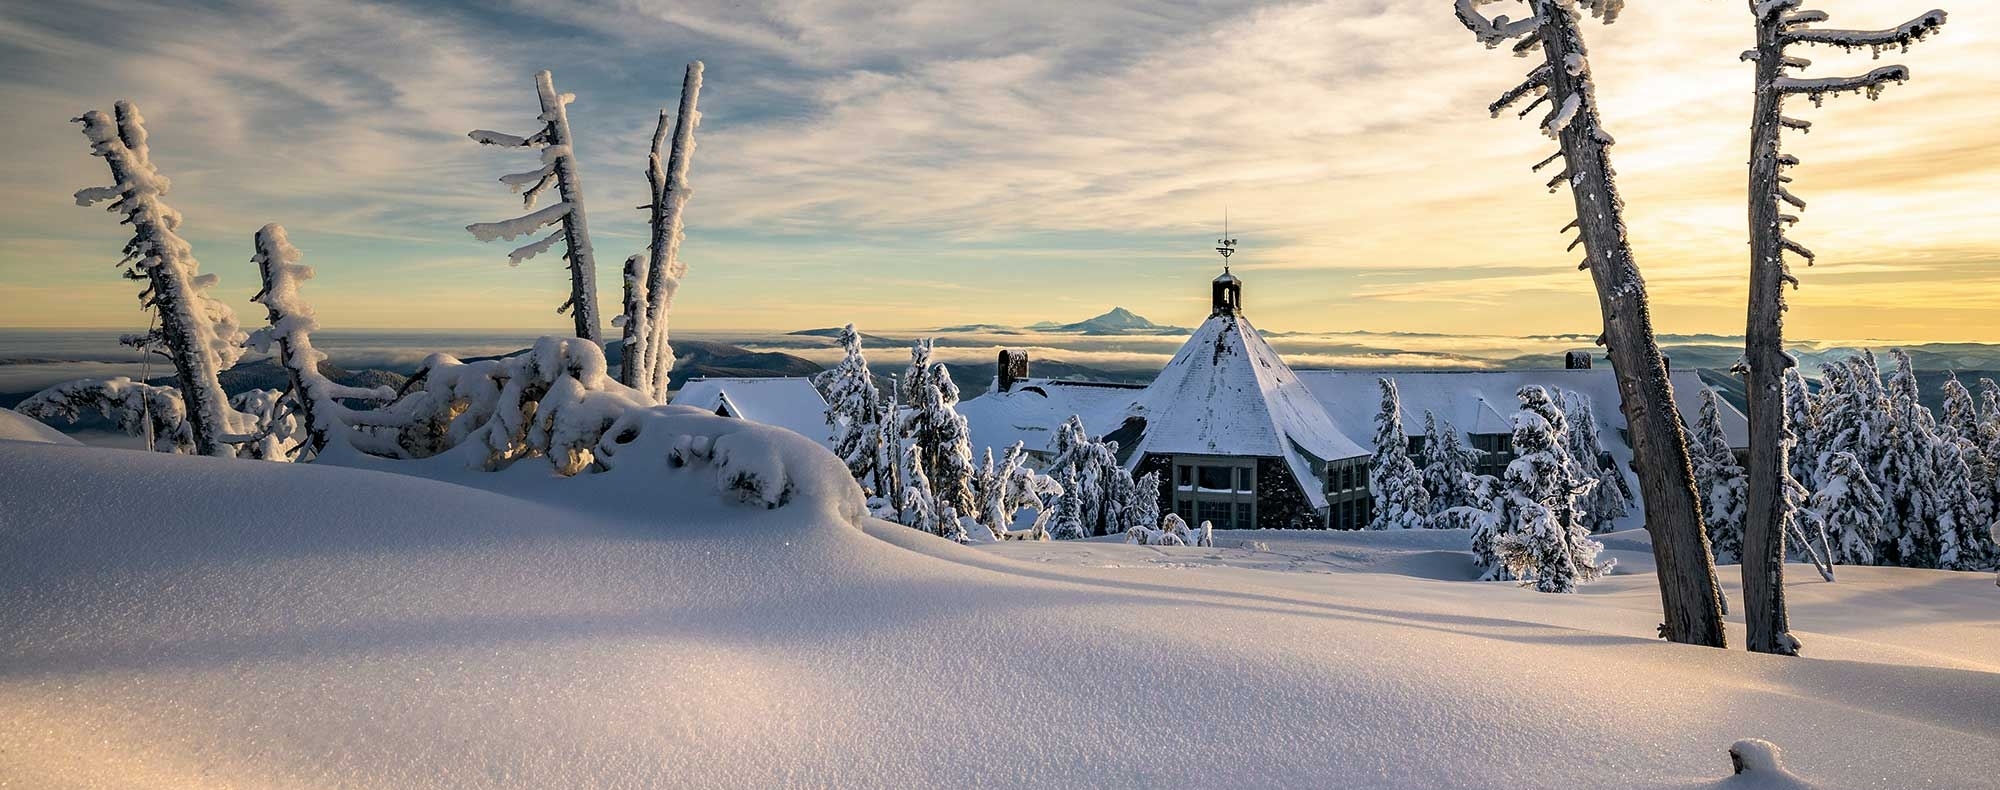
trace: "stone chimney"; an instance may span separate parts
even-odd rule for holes
[[[996,390],[1001,393],[1007,393],[1018,383],[1029,377],[1029,359],[1025,349],[1003,349],[999,351],[996,373]]]
[[[1566,352],[1564,360],[1564,370],[1588,370],[1592,368],[1593,354],[1588,351],[1573,351]]]

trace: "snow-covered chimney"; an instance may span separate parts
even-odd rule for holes
[[[1566,351],[1563,367],[1567,370],[1588,370],[1592,368],[1592,355],[1590,351]]]
[[[1010,392],[1013,386],[1029,377],[1029,364],[1028,355],[1025,349],[1001,349],[999,353],[996,374],[996,390],[1002,393]]]

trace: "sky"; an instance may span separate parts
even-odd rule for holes
[[[662,0],[374,3],[298,0],[185,3],[0,1],[0,124],[12,161],[0,171],[0,327],[144,327],[133,284],[115,275],[124,228],[70,194],[109,179],[70,117],[127,98],[139,104],[195,253],[248,324],[260,323],[250,235],[265,222],[281,222],[319,275],[307,291],[325,325],[346,328],[565,329],[566,274],[552,254],[509,268],[506,243],[480,244],[463,226],[518,215],[520,203],[495,178],[534,166],[532,153],[477,146],[464,133],[477,127],[527,134],[537,125],[533,72],[551,68],[570,105],[606,312],[615,312],[618,263],[644,247],[644,155],[659,108],[676,106],[685,62],[707,64],[676,326],[691,329],[905,328],[1082,319],[1119,304],[1163,323],[1190,325],[1205,315],[1222,214],[1229,213],[1247,312],[1265,329],[1529,334],[1592,333],[1600,321],[1590,283],[1557,230],[1569,220],[1569,196],[1549,194],[1528,167],[1554,149],[1530,119],[1490,118],[1484,107],[1534,64],[1476,44],[1442,0],[1250,1],[917,0],[903,3]],[[2000,330],[2000,7],[1955,6],[1943,35],[1881,61],[1908,63],[1914,78],[1873,102],[1851,95],[1788,108],[1816,126],[1785,141],[1808,212],[1792,235],[1820,255],[1791,301],[1790,334],[1821,339],[1986,340]],[[1634,0],[1615,24],[1584,29],[1639,264],[1651,286],[1659,331],[1740,334],[1745,307],[1745,200],[1752,19],[1741,0]],[[1927,9],[1915,4],[1824,0],[1834,27],[1887,27]],[[1877,65],[1867,55],[1815,50],[1808,77],[1860,73]]]

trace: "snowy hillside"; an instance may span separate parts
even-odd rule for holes
[[[1342,545],[1292,533],[1230,534],[1219,549],[1165,549],[1085,542],[968,549],[893,524],[855,520],[852,483],[832,456],[782,454],[797,495],[777,510],[723,501],[699,471],[552,477],[541,464],[442,481],[370,471],[0,441],[0,786],[69,787],[1163,787],[2000,788],[2000,613],[1990,575],[1845,567],[1840,584],[1796,583],[1794,621],[1830,659],[1787,659],[1666,644],[1651,638],[1650,575],[1615,576],[1577,596],[1551,596],[1454,577],[1444,547],[1365,543],[1449,539],[1447,532],[1337,536]],[[1805,785],[1729,780],[1728,745],[1746,736],[1774,741]],[[1269,561],[1286,552],[1308,557],[1300,567]]]

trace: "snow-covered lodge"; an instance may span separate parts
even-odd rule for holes
[[[1137,475],[1156,470],[1163,482],[1161,503],[1192,523],[1211,520],[1217,528],[1361,527],[1371,515],[1367,465],[1379,402],[1378,378],[1391,377],[1399,383],[1404,431],[1417,438],[1424,433],[1426,412],[1452,425],[1481,456],[1480,471],[1497,475],[1513,458],[1510,415],[1519,408],[1515,392],[1525,385],[1542,385],[1587,396],[1611,463],[1629,473],[1630,455],[1613,372],[1591,367],[1589,354],[1571,351],[1560,369],[1436,372],[1348,370],[1293,371],[1242,313],[1242,280],[1226,271],[1212,282],[1212,312],[1149,386],[1117,385],[1033,378],[1024,352],[1001,351],[992,390],[959,406],[969,421],[975,452],[987,446],[999,451],[1019,440],[1031,451],[1047,451],[1057,426],[1074,413],[1090,433],[1118,442],[1120,460]],[[1704,385],[1692,370],[1671,373],[1680,411],[1697,414]],[[1748,445],[1745,417],[1725,404],[1721,418],[1733,446]]]

